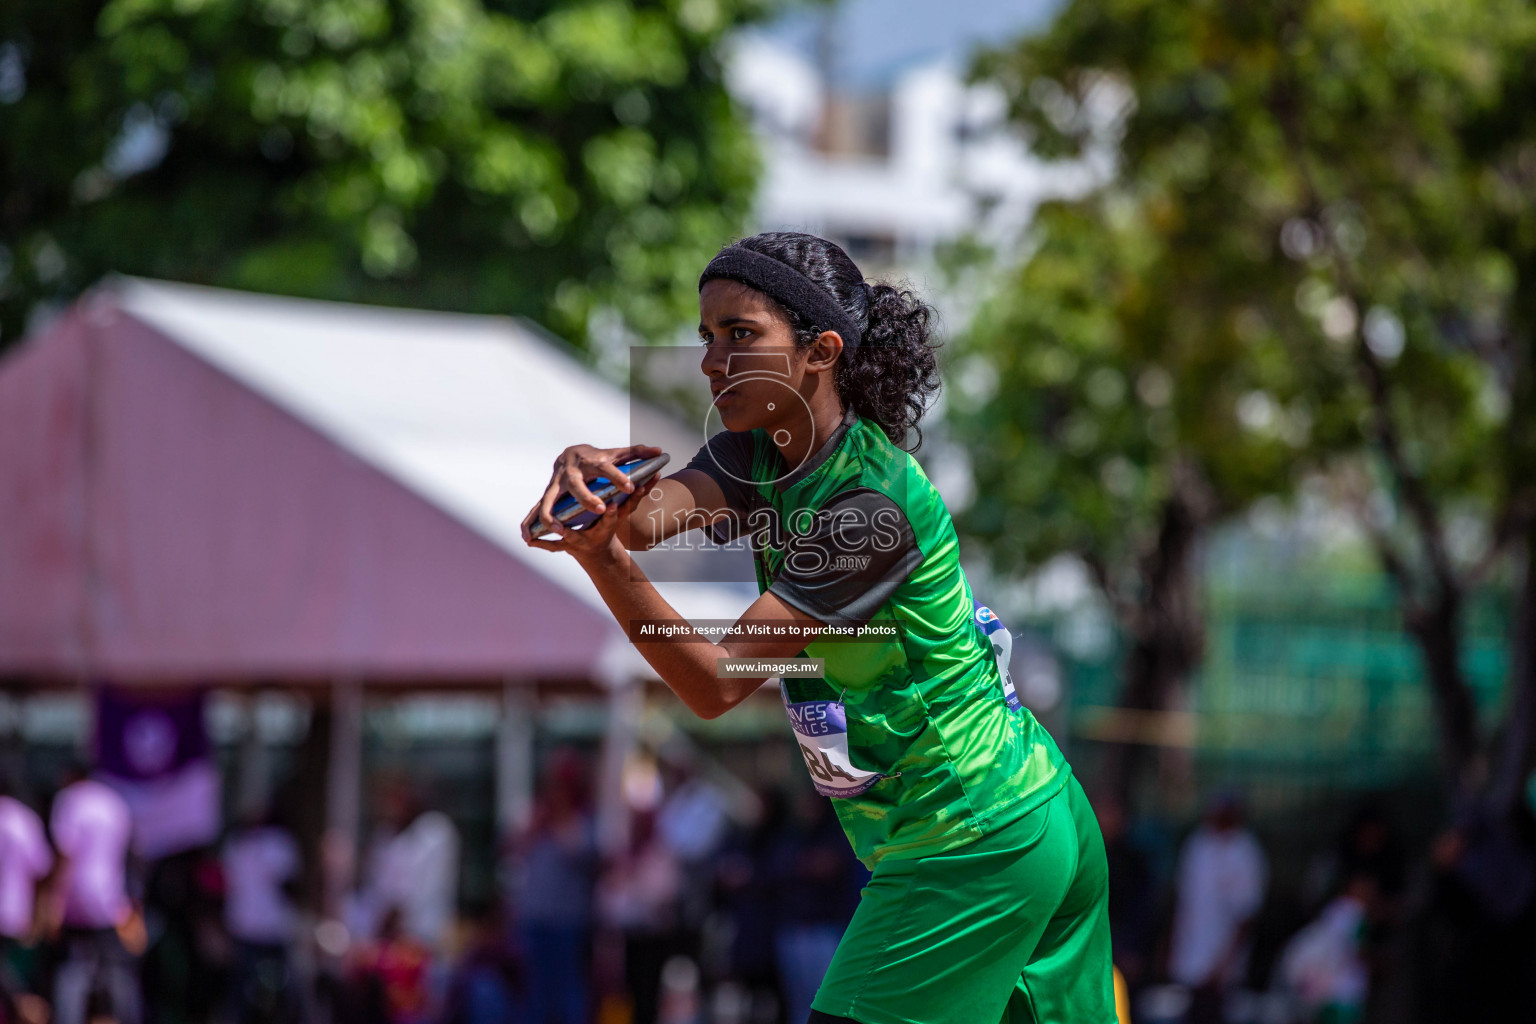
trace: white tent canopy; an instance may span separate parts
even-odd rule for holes
[[[703,439],[648,415],[646,437],[633,437],[630,397],[517,320],[282,298],[135,279],[117,279],[87,295],[57,322],[0,363],[0,502],[9,522],[0,535],[0,673],[133,678],[347,676],[358,678],[586,678],[611,683],[650,674],[573,559],[525,546],[518,525],[547,480],[552,457],[567,444],[657,443],[684,462]],[[734,619],[756,594],[750,585],[675,583],[658,586],[684,617]]]

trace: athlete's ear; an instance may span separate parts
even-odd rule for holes
[[[831,371],[844,347],[843,340],[837,331],[825,331],[820,334],[809,350],[805,366],[805,373],[819,373]]]

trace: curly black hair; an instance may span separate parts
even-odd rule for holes
[[[903,447],[910,432],[916,436],[911,451],[919,449],[923,435],[917,423],[941,388],[935,351],[940,345],[931,335],[938,313],[911,290],[882,282],[866,282],[863,273],[840,245],[821,237],[800,232],[764,232],[733,243],[788,264],[827,291],[864,331],[858,347],[845,350],[834,373],[835,386],[845,405],[880,426],[893,443]],[[797,312],[774,302],[792,329],[798,348],[810,347],[828,326],[814,323]]]

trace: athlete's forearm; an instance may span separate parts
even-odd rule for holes
[[[636,648],[666,684],[695,714],[707,719],[718,717],[755,691],[763,683],[761,678],[717,678],[717,660],[731,655],[719,644],[700,639],[634,643]],[[673,621],[682,619],[656,589],[621,545],[614,543],[600,553],[578,559],[619,624],[626,628],[633,621]]]
[[[698,470],[685,469],[672,476],[655,483],[639,501],[641,505],[616,526],[615,535],[623,547],[631,551],[647,551],[660,543],[689,530],[707,529],[721,516],[726,514],[725,501],[717,483]]]

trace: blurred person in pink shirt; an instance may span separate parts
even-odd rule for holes
[[[33,933],[37,885],[54,867],[54,856],[45,834],[41,819],[37,813],[7,792],[0,791],[0,935],[6,942],[29,939]]]
[[[29,807],[13,796],[0,783],[0,1005],[7,1021],[28,1016],[18,1012],[18,1002],[27,1000],[32,985],[17,970],[13,957],[15,946],[32,940],[36,918],[38,884],[53,868],[54,856],[46,838],[41,818]]]
[[[54,1024],[84,1024],[93,993],[106,995],[118,1024],[138,1024],[140,1017],[140,992],[134,958],[142,949],[141,923],[127,890],[127,859],[132,828],[128,804],[114,789],[88,778],[83,768],[76,767],[69,773],[70,783],[55,796],[49,827],[59,855],[63,898],[61,939],[63,957],[55,978]]]

